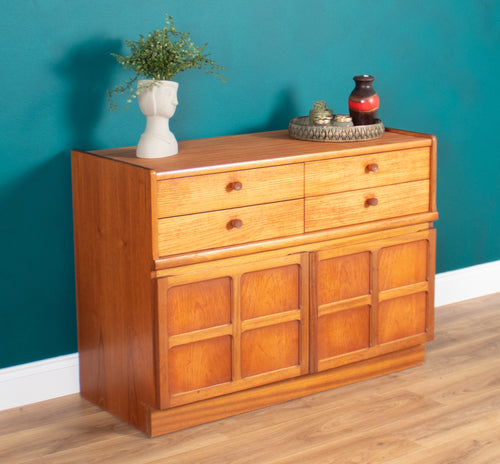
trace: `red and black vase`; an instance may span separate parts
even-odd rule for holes
[[[348,100],[349,113],[353,121],[354,125],[367,125],[376,123],[379,106],[379,98],[372,85],[375,78],[369,75],[358,75],[353,77],[356,84],[354,89],[351,93]]]

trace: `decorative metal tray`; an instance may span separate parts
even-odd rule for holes
[[[376,120],[377,122],[369,125],[347,126],[337,126],[329,124],[325,125],[309,125],[309,116],[303,116],[292,119],[289,124],[288,130],[291,137],[301,140],[325,142],[345,142],[369,140],[376,139],[382,137],[385,129],[381,120]]]

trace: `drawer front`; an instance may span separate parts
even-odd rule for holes
[[[164,180],[157,183],[157,195],[158,217],[160,218],[232,208],[300,198],[303,197],[303,163],[272,167],[196,176]]]
[[[303,233],[304,227],[304,201],[301,199],[253,206],[161,219],[158,220],[158,247],[160,256],[217,248],[274,238],[294,235]]]
[[[428,179],[430,175],[430,150],[426,147],[424,148],[414,149],[334,159],[324,160],[306,163],[305,170],[305,196],[321,195],[332,193],[420,180]]]
[[[429,210],[429,180],[407,183],[321,196],[307,198],[305,204],[305,231],[309,232],[396,217],[425,212]]]

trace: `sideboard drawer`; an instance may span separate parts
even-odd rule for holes
[[[158,221],[158,247],[160,256],[234,245],[274,238],[294,235],[303,233],[304,227],[304,199],[259,205],[160,219]]]
[[[413,181],[427,179],[430,175],[430,150],[425,147],[421,148],[341,158],[323,160],[306,163],[305,170],[305,192],[306,196],[322,195],[326,194]]]
[[[395,217],[421,213],[429,210],[430,193],[428,180],[418,181],[360,190],[349,192],[306,198],[305,203],[305,231],[309,232]]]
[[[231,171],[221,173],[170,179],[157,182],[157,211],[160,218],[253,205],[299,198],[303,197],[303,164],[299,163],[279,166],[245,170]]]

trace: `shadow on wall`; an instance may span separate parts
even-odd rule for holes
[[[56,71],[68,87],[68,95],[66,99],[66,114],[73,148],[87,149],[98,145],[94,135],[95,130],[107,109],[107,98],[106,91],[114,86],[112,79],[113,72],[119,69],[115,58],[110,55],[111,52],[120,53],[122,44],[120,40],[101,38],[94,38],[72,46],[67,55],[56,67]]]
[[[72,46],[64,58],[56,65],[55,70],[67,89],[68,94],[65,98],[67,131],[72,148],[92,149],[101,145],[96,138],[96,130],[108,110],[107,96],[106,91],[113,88],[120,81],[118,72],[123,72],[111,53],[122,53],[123,42],[119,39],[101,38],[96,37]],[[300,115],[296,105],[294,88],[284,88],[258,108],[264,122],[231,132],[236,133],[244,133],[268,131],[288,128],[289,120]],[[264,120],[266,111],[269,107],[269,118]]]
[[[32,167],[21,177],[0,192],[0,209],[2,217],[9,219],[0,222],[0,240],[5,246],[2,250],[2,265],[0,269],[0,285],[2,289],[2,323],[0,327],[0,368],[55,356],[76,351],[76,327],[73,264],[72,220],[71,207],[71,184],[69,158],[67,152],[60,152],[45,162]]]
[[[249,133],[287,129],[290,119],[295,117],[302,116],[296,102],[293,89],[291,88],[287,88],[282,90],[276,95],[275,100],[274,109],[269,116],[266,122],[252,127],[248,127],[238,133]]]

